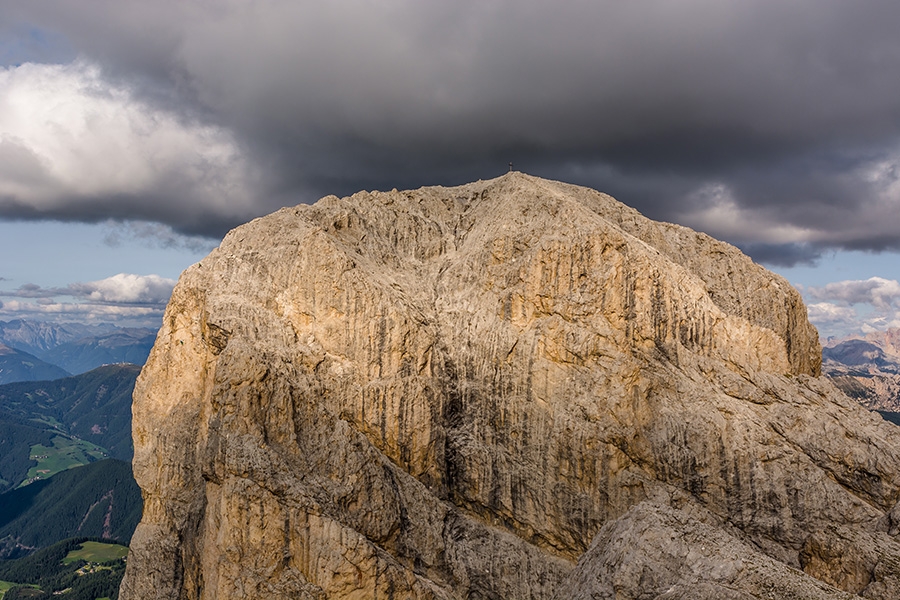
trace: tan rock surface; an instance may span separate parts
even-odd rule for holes
[[[820,379],[819,344],[799,295],[781,278],[764,270],[732,247],[685,228],[655,222],[593,190],[512,174],[459,187],[323,198],[316,205],[288,208],[234,230],[213,253],[183,274],[170,303],[156,344],[136,387],[134,408],[135,474],[145,496],[145,514],[134,537],[122,598],[702,598],[841,598],[836,586],[873,598],[900,597],[895,566],[900,478],[900,435]],[[732,585],[744,570],[720,567],[746,551],[752,584]],[[862,558],[844,561],[834,549],[844,544]],[[630,539],[641,545],[641,552],[617,551]]]

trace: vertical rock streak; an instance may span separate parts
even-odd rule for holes
[[[743,598],[780,588],[783,597],[839,598],[839,588],[875,599],[897,595],[899,553],[890,514],[900,496],[900,440],[891,427],[857,407],[819,378],[819,343],[797,292],[728,245],[676,225],[654,223],[599,192],[512,173],[498,179],[464,186],[325,198],[314,205],[285,209],[232,231],[211,255],[184,273],[173,295],[157,342],[136,388],[134,408],[135,474],[145,494],[145,514],[136,534],[121,594],[123,598]]]

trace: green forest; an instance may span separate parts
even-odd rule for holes
[[[109,459],[62,472],[49,479],[36,482],[0,495],[0,558],[16,558],[31,549],[48,546],[62,539],[80,536],[103,537],[127,545],[141,516],[142,502],[140,491],[133,478],[130,463]]]
[[[92,552],[99,552],[107,556],[121,556],[125,549],[109,540],[85,538],[81,537],[62,541],[20,559],[0,562],[0,593],[6,588],[1,600],[16,600],[24,598],[42,600],[62,595],[68,600],[95,600],[99,598],[117,599],[119,585],[124,574],[125,558],[119,558],[98,562],[89,562],[79,557],[84,551],[84,546],[90,544]]]
[[[116,598],[125,567],[124,555],[142,512],[142,498],[131,470],[131,397],[139,367],[119,364],[99,368],[82,375],[49,381],[0,384],[0,599],[5,600],[64,597],[68,600]]]
[[[30,460],[31,448],[36,445],[50,445],[54,436],[53,430],[41,424],[37,424],[24,417],[0,409],[0,492],[15,487],[27,478],[28,473],[31,468],[37,465],[36,461]]]
[[[78,376],[51,381],[10,383],[0,386],[0,492],[50,476],[61,470],[109,457],[130,462],[133,451],[131,439],[131,396],[140,367],[134,365],[120,364],[102,367]]]

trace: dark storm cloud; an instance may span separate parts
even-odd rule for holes
[[[104,81],[126,93],[124,102],[188,129],[183,145],[211,143],[232,149],[231,163],[212,152],[204,165],[179,172],[166,162],[152,172],[145,187],[130,195],[111,185],[67,203],[65,178],[46,193],[59,202],[18,196],[0,203],[5,214],[83,218],[117,208],[116,216],[162,221],[182,231],[218,233],[235,222],[286,204],[365,189],[460,183],[501,174],[511,159],[520,170],[601,188],[651,216],[691,225],[760,252],[759,259],[782,263],[813,260],[817,249],[840,247],[880,250],[900,248],[900,35],[900,6],[896,2],[820,0],[589,2],[364,2],[300,3],[275,0],[247,3],[98,1],[76,5],[60,0],[37,3],[23,1],[0,7],[0,19],[15,31],[42,30],[75,49],[86,63],[102,65]],[[139,127],[124,137],[140,147],[147,132]],[[9,152],[29,165],[28,148],[10,147]],[[228,173],[235,179],[224,189],[211,185]]]
[[[213,250],[216,244],[210,237],[195,235],[190,236],[177,233],[171,226],[160,223],[133,220],[120,222],[109,220],[105,224],[107,230],[103,238],[103,242],[110,247],[120,247],[124,242],[136,240],[151,248],[186,250],[198,254],[206,254]]]
[[[749,244],[740,244],[739,248],[745,253],[751,256],[757,262],[774,266],[789,267],[800,265],[815,265],[820,257],[825,253],[825,249],[819,246],[793,243],[783,244],[771,244],[751,243]]]

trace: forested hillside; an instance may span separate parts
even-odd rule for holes
[[[13,558],[70,537],[87,536],[114,540],[127,545],[141,516],[142,502],[140,491],[133,478],[130,463],[109,459],[64,471],[48,479],[36,482],[0,495],[0,558]]]
[[[49,446],[55,434],[54,430],[41,423],[36,423],[24,417],[10,413],[0,408],[0,493],[17,485],[26,479],[28,472],[37,463],[30,458],[31,448],[40,445]]]
[[[135,380],[141,368],[133,364],[116,364],[101,367],[84,374],[50,381],[13,383],[0,386],[0,408],[31,419],[45,420],[49,418],[58,422],[65,432],[108,449],[111,457],[129,461],[132,454],[130,423],[131,419],[130,406]]]
[[[116,599],[125,566],[124,560],[119,558],[89,565],[85,560],[76,558],[82,554],[78,551],[86,543],[91,543],[87,536],[62,541],[18,560],[0,561],[0,589],[9,588],[2,600],[17,600],[23,598],[42,600],[61,596],[68,600],[94,600],[98,598]]]
[[[70,373],[57,365],[46,362],[31,354],[8,346],[0,342],[0,384],[4,384],[17,381],[33,381],[54,379],[68,376]]]
[[[140,366],[124,364],[105,366],[81,375],[50,381],[13,383],[0,386],[0,492],[13,488],[25,482],[45,478],[64,469],[111,457],[130,462],[132,454],[131,429],[131,397]]]

